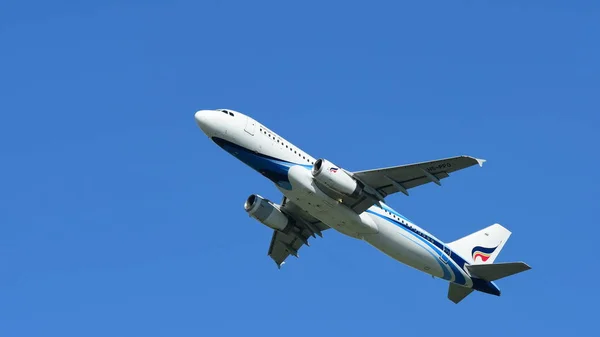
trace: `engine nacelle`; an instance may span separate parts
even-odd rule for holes
[[[247,199],[244,205],[245,209],[249,215],[265,225],[276,230],[283,231],[288,225],[290,221],[286,215],[282,212],[270,201],[260,196],[261,195],[252,194]]]
[[[362,186],[353,178],[340,168],[336,166],[332,163],[324,159],[318,159],[314,164],[312,171],[312,175],[317,181],[342,194],[353,197],[360,195],[362,191]]]

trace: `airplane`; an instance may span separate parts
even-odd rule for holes
[[[365,241],[388,256],[413,268],[449,282],[447,297],[457,304],[474,291],[500,296],[500,290],[494,281],[532,268],[523,262],[493,263],[512,233],[497,223],[450,243],[443,242],[390,207],[385,202],[385,197],[398,192],[408,195],[410,189],[429,183],[441,185],[440,181],[448,177],[450,173],[476,165],[483,166],[485,160],[467,156],[459,156],[405,165],[352,172],[344,169],[323,158],[316,159],[253,118],[231,109],[215,109],[195,111],[195,120],[200,129],[217,145],[273,182],[283,196],[280,205],[253,193],[245,200],[244,209],[252,217],[273,230],[268,253],[280,269],[289,255],[297,257],[299,249],[305,245],[309,247],[309,238],[323,237],[322,232],[331,228],[347,236]]]

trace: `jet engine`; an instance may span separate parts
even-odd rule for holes
[[[249,215],[265,225],[276,230],[282,231],[287,227],[290,222],[288,218],[277,206],[267,199],[255,194],[251,194],[244,203],[244,208]]]
[[[355,179],[350,176],[343,170],[332,163],[324,159],[318,159],[314,164],[312,172],[313,177],[320,183],[321,183],[337,192],[347,196],[354,197],[360,195],[364,188]]]

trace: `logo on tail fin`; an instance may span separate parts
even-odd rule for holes
[[[488,248],[479,246],[475,246],[472,251],[472,257],[474,262],[478,256],[482,261],[482,262],[486,262],[498,246],[492,248]]]

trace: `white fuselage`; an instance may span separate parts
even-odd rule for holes
[[[384,204],[373,206],[361,214],[357,214],[339,201],[331,198],[320,190],[315,184],[311,171],[312,166],[316,159],[253,119],[233,110],[201,110],[196,113],[196,120],[201,129],[216,143],[230,153],[274,182],[279,190],[289,199],[311,215],[330,227],[346,235],[363,240],[389,256],[405,264],[429,274],[468,287],[472,287],[472,281],[465,268],[465,260],[452,251],[442,242]]]

